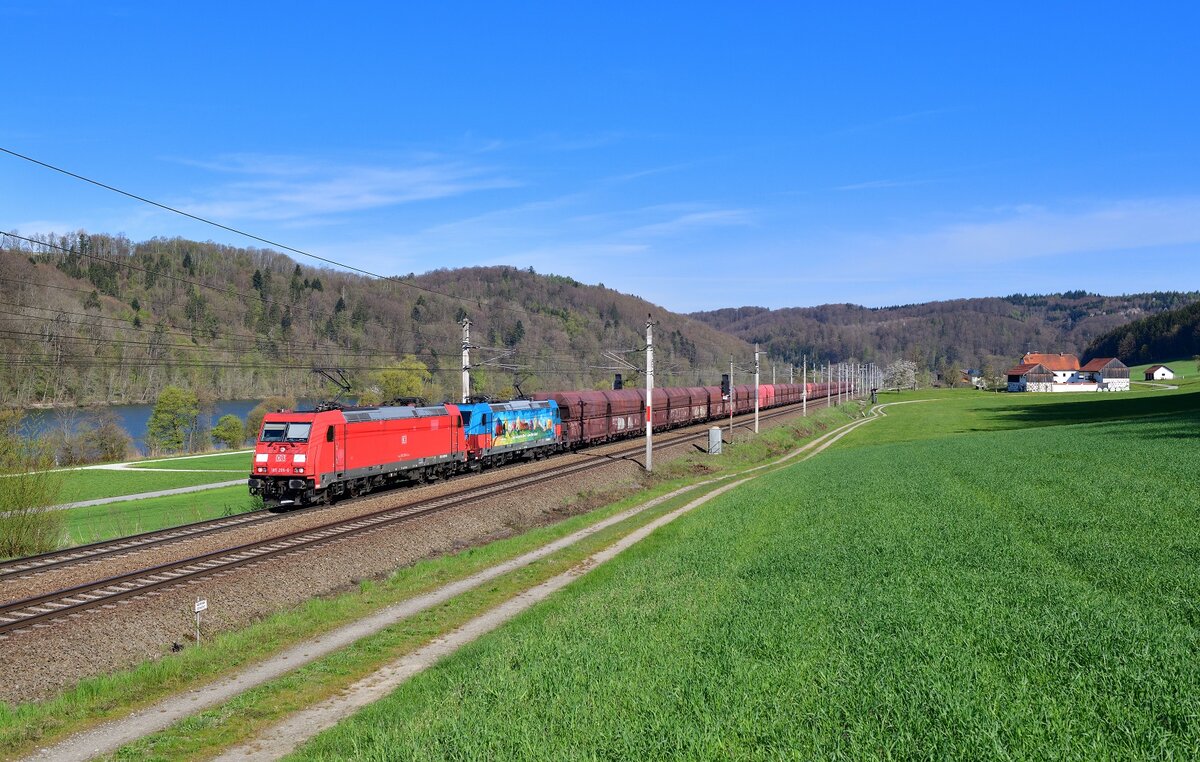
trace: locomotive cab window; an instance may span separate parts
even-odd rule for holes
[[[282,441],[295,442],[307,442],[311,429],[311,423],[266,423],[263,427],[261,442],[278,442]]]
[[[262,434],[260,439],[264,442],[274,442],[283,440],[286,432],[287,424],[283,423],[266,423],[263,427]]]
[[[335,430],[333,425],[327,427],[326,434],[326,442],[334,442],[335,438]]]
[[[469,427],[472,415],[472,411],[468,410],[460,410],[460,415],[463,427]]]
[[[311,431],[312,423],[288,423],[285,439],[290,442],[307,442]]]

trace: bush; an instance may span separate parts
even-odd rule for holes
[[[241,419],[233,414],[226,414],[220,418],[211,432],[211,437],[214,445],[219,446],[223,445],[231,450],[240,446],[245,439],[245,432]]]
[[[24,556],[56,549],[61,544],[65,519],[61,512],[46,509],[56,503],[61,490],[62,474],[47,470],[54,465],[53,448],[47,438],[26,438],[21,434],[22,412],[15,411],[0,411],[0,557]]]
[[[63,428],[49,436],[58,465],[66,466],[126,460],[133,442],[129,434],[121,427],[113,413],[106,411],[96,416],[87,418],[77,425],[71,418],[64,418]]]

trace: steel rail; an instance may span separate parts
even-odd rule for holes
[[[605,454],[582,453],[589,458],[535,474],[522,475],[415,504],[396,506],[253,542],[229,547],[2,604],[0,608],[0,640],[9,633],[43,625],[50,620],[79,615],[84,611],[163,589],[209,577],[235,569],[362,534],[478,501],[517,487],[523,488],[601,467],[626,455],[641,452],[641,444]],[[698,437],[698,432],[670,436],[655,443],[655,448],[667,448]],[[770,418],[794,413],[794,405],[772,411]]]
[[[346,538],[488,498],[498,493],[510,491],[514,486],[526,487],[604,466],[615,454],[562,465],[558,468],[536,474],[524,475],[428,501],[424,504],[395,507],[356,517],[344,519],[267,539],[235,546],[149,567],[0,605],[0,635],[40,623],[160,589],[210,576],[271,558]],[[672,438],[660,443],[663,448],[697,437],[693,433]],[[632,453],[641,448],[626,448]]]
[[[0,579],[23,576],[54,568],[140,550],[164,543],[184,540],[275,518],[281,518],[282,514],[271,514],[265,508],[250,512],[200,521],[72,547],[40,554],[11,559],[0,562]]]
[[[45,553],[0,561],[0,581],[10,578],[20,578],[59,568],[133,553],[164,544],[183,541],[244,526],[254,522],[286,518],[294,514],[269,512],[266,508],[241,514],[198,521],[157,530],[75,546]],[[305,513],[325,509],[330,506],[309,506]],[[768,415],[772,417],[781,411],[792,409],[790,405]]]

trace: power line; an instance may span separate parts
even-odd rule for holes
[[[270,305],[289,310],[295,305],[302,316],[306,314],[314,320],[327,315],[318,315],[314,307],[302,307],[298,305],[286,304],[269,298],[261,293],[252,294],[234,289],[230,289],[141,267],[129,262],[124,262],[93,254],[7,232],[0,232],[0,236],[4,236],[27,242],[34,245],[50,248],[75,256],[80,256],[131,270],[148,274],[176,282],[207,289],[230,296],[259,301],[266,305]],[[453,340],[442,335],[437,337],[453,344]]]
[[[432,289],[395,276],[387,276],[302,250],[180,209],[133,193],[0,146],[0,152],[138,201],[253,240],[335,266],[339,268],[371,277],[400,284],[425,292],[468,303],[482,305],[482,300],[457,296]],[[522,314],[531,314],[523,309],[492,305],[496,308]]]
[[[167,367],[183,367],[213,369],[267,370],[308,372],[312,370],[312,364],[264,363],[248,363],[228,361],[205,361],[185,360],[181,361],[169,359],[153,360],[142,358],[128,361],[89,357],[63,360],[60,365],[69,367],[84,366],[88,369],[113,368],[145,369]],[[24,353],[17,353],[5,358],[8,366],[47,368],[46,357]],[[395,370],[395,365],[352,365],[340,367],[343,371],[352,372]],[[573,372],[579,372],[577,368],[570,371],[563,369],[522,369],[521,373],[531,375],[563,375]],[[426,372],[433,374],[458,374],[462,372],[457,368],[427,368]]]
[[[0,300],[0,305],[55,313],[55,316],[66,315],[86,318],[90,321],[103,321],[110,324],[101,326],[107,328],[121,328],[142,333],[159,333],[158,326],[151,326],[144,322],[139,326],[133,325],[131,321],[122,318],[69,311],[55,308],[19,304]],[[245,339],[267,342],[277,346],[288,347],[312,348],[330,341],[326,338],[315,337],[310,341],[274,337],[264,334],[248,334],[219,332],[214,335],[209,333],[210,338]],[[30,323],[52,321],[55,317],[32,315],[0,310],[0,315],[8,315],[21,318]],[[431,350],[415,350],[408,352],[396,352],[385,350],[374,352],[355,351],[354,354],[385,355],[434,353]],[[198,331],[174,328],[164,329],[160,333],[167,335],[195,337]],[[328,352],[349,351],[335,345],[327,350]],[[222,349],[211,345],[192,347],[198,349]],[[434,336],[435,338],[450,341],[442,336]]]

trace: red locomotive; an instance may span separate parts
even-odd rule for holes
[[[452,475],[466,462],[468,453],[462,420],[455,405],[427,407],[398,406],[302,412],[283,411],[266,415],[256,448],[249,484],[250,494],[262,496],[268,505],[306,504],[347,494],[352,496],[402,481],[422,481]]]

